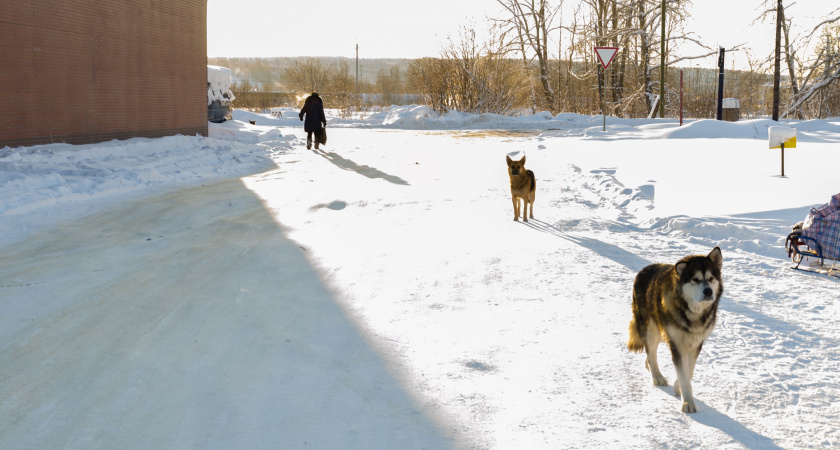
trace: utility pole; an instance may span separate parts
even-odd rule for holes
[[[359,93],[359,64],[358,49],[358,45],[357,43],[355,47],[356,51],[356,63],[355,67],[356,77],[355,83],[356,93],[357,97]]]
[[[773,99],[772,120],[778,121],[779,117],[780,87],[780,63],[781,31],[781,19],[783,15],[783,11],[782,0],[777,0],[777,10],[775,44],[775,61],[773,85]]]
[[[717,112],[716,117],[718,121],[722,120],[722,103],[723,99],[724,79],[725,49],[721,46],[719,49],[719,58],[718,63],[719,69],[718,84],[717,107]]]
[[[664,118],[665,112],[664,104],[665,94],[665,37],[666,35],[665,30],[666,0],[662,0],[661,9],[661,36],[660,67],[660,99],[659,108],[660,118]]]

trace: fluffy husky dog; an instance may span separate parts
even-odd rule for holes
[[[506,157],[510,181],[512,198],[514,213],[514,220],[518,221],[520,210],[520,204],[519,199],[522,199],[523,205],[522,215],[524,223],[528,221],[529,214],[528,207],[530,204],[530,218],[533,219],[533,205],[535,198],[535,194],[536,182],[534,174],[531,170],[526,170],[524,166],[526,159],[524,155],[518,160],[513,160],[509,155]]]
[[[655,386],[664,386],[669,383],[659,370],[657,362],[657,347],[662,340],[668,343],[677,375],[677,380],[674,384],[674,394],[682,397],[682,411],[686,413],[696,412],[691,383],[697,359],[703,343],[711,333],[715,325],[719,300],[724,288],[721,277],[722,259],[720,248],[716,246],[707,256],[699,255],[685,257],[674,265],[666,264],[653,264],[646,267],[637,274],[634,284],[632,306],[633,317],[629,326],[628,349],[634,352],[647,352],[646,367],[650,372]]]

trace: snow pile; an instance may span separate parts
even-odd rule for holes
[[[91,213],[87,208],[95,202],[108,202],[127,195],[146,193],[150,190],[195,184],[208,179],[241,176],[272,167],[272,162],[265,146],[255,147],[260,135],[253,133],[244,133],[232,128],[212,127],[211,136],[220,134],[228,140],[197,136],[173,136],[156,139],[137,138],[128,140],[84,145],[56,144],[0,149],[0,190],[3,194],[0,204],[0,246],[18,236],[31,227],[48,221],[47,217],[60,216],[67,220]],[[273,143],[273,152],[291,149],[290,142],[279,140]],[[47,216],[38,219],[39,214]]]
[[[353,128],[373,128],[415,130],[533,130],[560,137],[580,137],[594,139],[750,139],[767,140],[770,127],[780,124],[769,119],[744,120],[736,122],[726,122],[707,119],[685,121],[683,126],[679,126],[679,119],[628,119],[613,117],[606,117],[606,132],[602,131],[603,120],[602,116],[588,116],[570,113],[562,113],[555,116],[548,112],[510,116],[494,114],[472,114],[453,111],[443,114],[423,105],[407,105],[376,108],[371,112],[356,113],[348,116],[337,110],[327,110],[329,127]],[[783,121],[784,125],[797,130],[799,142],[837,142],[836,134],[840,126],[840,118],[831,118],[802,121]],[[298,109],[279,108],[283,117],[277,117],[269,112],[257,113],[234,110],[234,119],[246,122],[254,119],[258,125],[282,127],[299,127]]]
[[[208,65],[208,105],[210,105],[215,101],[230,102],[236,98],[230,89],[231,83],[231,69],[212,65]]]

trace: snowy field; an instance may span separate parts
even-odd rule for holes
[[[599,117],[540,114],[519,118],[453,113],[439,118],[423,106],[393,108],[352,119],[328,117],[328,146],[307,151],[297,111],[285,110],[282,118],[236,111],[232,122],[210,125],[210,137],[177,137],[0,149],[0,448],[355,448],[362,449],[755,448],[816,448],[840,446],[840,278],[791,270],[783,244],[791,226],[840,191],[840,119],[782,123],[798,130],[798,148],[786,150],[785,176],[780,177],[780,151],[767,149],[769,120],[736,122],[608,119],[605,133]],[[634,274],[650,262],[673,262],[690,253],[706,253],[717,244],[723,250],[725,287],[717,327],[701,352],[693,384],[699,412],[684,415],[671,387],[653,387],[642,356],[625,349]],[[514,223],[504,157],[522,151],[537,179],[535,221]],[[676,378],[665,344],[658,354],[665,377]]]

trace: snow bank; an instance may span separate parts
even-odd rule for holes
[[[0,188],[5,194],[0,206],[0,214],[18,214],[43,204],[89,198],[118,191],[137,190],[160,184],[184,184],[210,177],[222,177],[248,173],[271,164],[269,159],[247,146],[215,139],[199,137],[175,136],[156,139],[134,139],[93,145],[75,146],[59,144],[0,150]]]
[[[224,139],[196,136],[174,136],[155,139],[140,138],[85,145],[52,144],[38,146],[0,149],[0,190],[3,194],[0,204],[0,247],[31,228],[46,225],[52,220],[68,220],[88,214],[91,206],[106,200],[116,200],[132,194],[142,194],[154,189],[196,184],[208,179],[242,176],[272,167],[271,155],[264,148],[254,146],[260,139],[258,132],[246,133],[231,128],[215,130],[211,125],[211,134],[221,134]],[[278,139],[273,143],[275,152],[290,147],[289,143]]]
[[[473,114],[454,111],[442,114],[425,105],[405,105],[381,108],[348,116],[336,110],[327,110],[328,127],[376,128],[414,130],[538,130],[554,136],[579,137],[593,139],[754,139],[767,140],[769,128],[781,124],[769,119],[759,119],[728,122],[708,119],[686,120],[681,127],[678,119],[628,119],[613,117],[606,117],[606,132],[602,131],[603,116],[591,116],[569,113],[562,113],[555,116],[546,111],[515,116],[506,116],[495,114]],[[830,119],[799,121],[785,120],[780,123],[797,130],[797,140],[801,142],[836,142],[836,133],[840,132],[840,117]],[[272,116],[267,110],[264,114],[235,110],[234,119],[244,121],[253,120],[262,125],[284,127],[301,127],[296,108],[280,108],[283,117]]]

